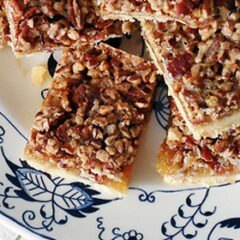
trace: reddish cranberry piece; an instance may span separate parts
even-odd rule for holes
[[[226,140],[219,140],[221,141],[217,141],[217,142],[214,147],[214,148],[217,153],[221,153],[225,151],[229,145],[229,142]]]
[[[214,156],[211,151],[207,146],[203,146],[201,152],[202,157],[204,160],[208,162],[212,162],[214,160]]]
[[[190,70],[193,62],[193,56],[191,54],[187,53],[180,55],[170,61],[167,68],[169,72],[174,76],[172,77],[177,77],[182,76]]]
[[[59,126],[56,132],[56,134],[59,140],[63,141],[67,141],[68,140],[67,127],[64,125],[60,125],[62,126]]]
[[[159,30],[166,30],[166,25],[162,22],[158,22],[157,25]]]
[[[177,15],[186,15],[190,14],[193,8],[192,2],[189,0],[182,0],[182,1],[176,4],[175,7],[175,11]]]

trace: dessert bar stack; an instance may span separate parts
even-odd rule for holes
[[[167,137],[161,146],[159,156],[157,163],[157,171],[163,175],[166,182],[173,184],[185,183],[198,184],[204,184],[211,185],[236,181],[239,177],[240,139],[240,126],[229,130],[215,138],[208,137],[206,138],[195,139],[186,124],[178,110],[174,101],[171,98],[171,108],[172,112]]]
[[[172,114],[166,139],[161,147],[157,165],[157,169],[164,177],[166,182],[175,183],[198,183],[213,184],[233,181],[239,179],[240,167],[240,74],[240,9],[239,1],[207,1],[215,5],[216,16],[208,23],[208,12],[200,16],[202,21],[206,15],[206,23],[195,28],[177,21],[168,21],[164,23],[157,21],[148,21],[142,22],[142,32],[156,66],[161,70],[169,89],[169,93],[172,97]]]
[[[161,147],[157,163],[157,170],[163,175],[165,182],[176,183],[200,183],[213,184],[223,182],[230,182],[239,178],[240,168],[240,62],[240,0],[234,0],[229,1],[209,0],[198,1],[184,0],[171,1],[163,0],[135,1],[112,1],[104,0],[102,6],[102,11],[110,18],[137,20],[141,21],[142,34],[151,56],[156,66],[163,75],[171,97],[172,114],[166,139]]]

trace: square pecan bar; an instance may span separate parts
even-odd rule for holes
[[[203,137],[216,137],[222,133],[240,125],[240,24],[239,19],[228,15],[228,20],[222,21],[213,21],[208,27],[196,29],[190,28],[183,24],[176,22],[156,23],[148,21],[143,23],[143,34],[149,49],[150,53],[156,64],[163,74],[166,82],[169,88],[169,93],[174,99],[178,108],[188,127],[196,139]]]
[[[213,20],[220,15],[225,16],[236,12],[240,9],[240,4],[239,0],[224,1],[218,0],[171,0],[128,0],[124,1],[120,0],[103,0],[101,8],[105,16],[111,19],[115,19],[132,20],[137,19],[141,21],[146,20],[157,20],[163,22],[170,20],[176,20],[183,23],[188,25],[194,28],[207,26]]]
[[[4,7],[3,0],[0,0],[0,48],[4,47],[9,41],[9,26],[7,20],[5,11]]]
[[[99,8],[94,0],[31,0],[26,1],[18,0],[6,0],[5,3],[8,20],[10,24],[11,36],[13,50],[17,56],[26,55],[36,52],[43,51],[52,51],[57,48],[68,47],[72,46],[76,42],[86,43],[97,42],[113,37],[120,36],[130,31],[130,24],[115,20],[103,20],[100,14]]]
[[[226,133],[216,138],[208,138],[196,140],[188,129],[177,108],[173,100],[171,104],[172,114],[166,139],[161,146],[157,164],[157,170],[163,177],[165,182],[173,184],[179,184],[186,183],[211,185],[223,183],[231,183],[239,179],[240,179],[240,127],[230,130]]]
[[[156,80],[156,70],[154,65],[140,58],[110,47],[101,43],[97,48],[90,45],[82,45],[74,49],[65,50],[62,59],[57,67],[52,86],[40,110],[36,115],[30,138],[25,150],[25,159],[33,166],[42,170],[68,178],[75,178],[80,181],[89,182],[93,185],[123,194],[127,192],[130,170],[136,156],[140,134],[148,112],[150,110],[151,102]]]

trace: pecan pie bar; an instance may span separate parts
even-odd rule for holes
[[[140,58],[110,47],[105,44],[100,44],[97,48],[90,45],[81,45],[74,49],[65,50],[63,57],[56,71],[51,89],[43,103],[41,109],[36,115],[30,139],[25,149],[25,158],[31,165],[51,173],[55,173],[70,178],[74,178],[100,186],[122,194],[127,192],[130,170],[135,158],[140,134],[147,114],[149,110],[156,79],[156,70],[154,65]]]
[[[30,0],[26,1],[18,0],[6,0],[5,3],[7,15],[10,26],[13,49],[16,55],[25,55],[40,51],[51,51],[58,48],[72,46],[76,41],[84,43],[97,42],[113,37],[120,36],[130,31],[130,24],[115,20],[104,20],[101,18],[99,9],[95,0]]]
[[[176,20],[186,24],[194,28],[199,27],[203,27],[207,25],[214,19],[220,15],[225,15],[229,13],[227,12],[233,13],[237,12],[240,6],[240,0],[232,0],[228,1],[220,0],[202,0],[204,1],[196,0],[141,0],[128,0],[124,1],[120,0],[103,0],[102,6],[101,8],[103,12],[108,18],[115,19],[119,18],[125,20],[132,20],[137,19],[141,21],[144,20],[159,20],[157,21]]]
[[[228,15],[228,19],[224,21],[214,21],[208,27],[196,29],[190,28],[183,24],[175,22],[158,23],[148,22],[143,22],[143,35],[145,39],[152,57],[158,67],[163,73],[168,86],[170,95],[174,98],[176,104],[188,127],[196,138],[205,137],[217,137],[217,135],[236,127],[240,125],[240,26],[239,17]]]
[[[172,104],[172,114],[166,140],[164,142],[161,146],[157,164],[157,171],[164,177],[164,181],[174,184],[185,183],[204,184],[211,185],[215,184],[233,182],[240,178],[240,127],[229,130],[230,131],[216,138],[208,138],[197,140],[194,139],[192,135],[178,111],[173,102]]]
[[[9,32],[9,26],[6,18],[6,14],[4,8],[3,0],[0,0],[0,48],[4,47],[8,42],[9,40],[9,36],[8,38]]]

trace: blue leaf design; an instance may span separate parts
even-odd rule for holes
[[[14,190],[14,191],[19,198],[27,201],[33,201],[33,199],[22,190]]]
[[[3,147],[1,145],[0,150],[1,148],[1,153],[7,164],[13,173],[15,174],[16,170],[20,167],[18,166],[9,160],[4,151]]]
[[[227,240],[240,239],[235,237],[238,236],[239,236],[240,222],[240,218],[231,218],[219,222],[214,225],[209,234],[207,239],[209,240],[213,240],[217,239],[222,240]],[[227,228],[224,232],[223,228]]]
[[[8,209],[9,209],[9,204],[8,203],[4,201],[3,204],[4,207]]]
[[[167,234],[167,230],[166,226],[167,222],[166,222],[162,224],[161,228],[161,232],[166,236],[169,236]]]
[[[217,240],[235,240],[232,238],[228,238],[222,237]]]
[[[190,217],[192,216],[186,216],[184,213],[183,209],[181,209],[185,206],[183,205],[181,205],[178,209],[178,214],[181,218],[186,219],[192,218]]]
[[[71,185],[75,187],[77,187],[88,193],[90,196],[99,195],[100,195],[100,192],[99,192],[95,190],[90,188],[90,185],[87,185],[83,183],[79,182],[72,182]]]
[[[63,184],[58,186],[57,185],[54,196],[54,201],[57,205],[63,209],[68,210],[78,210],[83,209],[93,204],[93,199],[84,191],[78,187],[66,184]]]
[[[0,144],[2,144],[4,142],[3,137],[5,134],[5,130],[1,125],[0,127]]]
[[[115,199],[111,200],[107,199],[102,199],[94,198],[94,205],[102,205],[108,203],[112,201],[118,200],[120,199]]]
[[[185,218],[184,213],[182,209],[183,205],[181,205],[178,209],[178,215],[183,218]]]
[[[177,215],[173,215],[171,218],[170,222],[173,227],[175,228],[179,228],[177,225],[175,218]]]
[[[40,210],[40,213],[43,218],[46,218],[47,214],[44,209],[45,205],[43,205]]]
[[[224,227],[229,228],[239,229],[240,227],[240,218],[232,218],[230,219],[225,220],[221,222],[220,223],[220,227],[222,228],[226,228]]]
[[[66,223],[68,219],[66,217],[65,219],[62,219],[57,223],[61,225],[67,224]]]
[[[86,213],[93,213],[97,211],[98,209],[99,208],[92,207],[88,207],[83,209],[82,208],[81,212]]]
[[[26,194],[34,200],[42,202],[48,202],[52,200],[52,196],[54,191],[55,185],[46,175],[41,172],[31,169],[21,168],[16,171],[16,174],[19,182],[22,188]]]
[[[203,223],[198,223],[194,225],[199,228],[204,228],[202,227],[206,226],[207,222],[205,224]]]
[[[191,239],[195,237],[197,235],[195,234],[186,234],[185,237],[187,239]]]
[[[212,215],[216,212],[214,211],[205,211],[207,212],[202,212],[202,215],[207,216],[207,217]]]
[[[195,194],[193,193],[191,194],[186,198],[186,202],[187,206],[192,207],[193,207],[191,197]]]
[[[21,188],[21,184],[20,186],[18,179],[16,177],[9,174],[6,174],[6,178],[14,185],[19,188]]]

